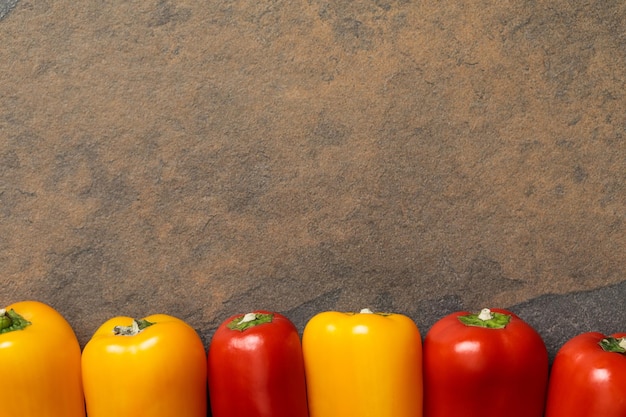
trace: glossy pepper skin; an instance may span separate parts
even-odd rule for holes
[[[358,314],[329,311],[320,313],[311,318],[305,327],[303,335],[303,348],[308,391],[310,417],[422,417],[422,351],[421,338],[418,328],[409,317],[399,314],[377,314],[365,309]]]
[[[437,321],[427,333],[424,340],[425,417],[448,417],[452,416],[475,417],[542,417],[544,409],[548,377],[548,354],[543,340],[533,328],[513,313],[499,309],[484,309],[479,315],[466,312],[456,312]],[[479,327],[484,325],[498,327],[504,324],[502,328]],[[468,320],[474,324],[465,324],[460,320]]]
[[[550,378],[546,411],[545,417],[626,417],[626,333],[619,333],[609,336],[596,332],[587,332],[574,337],[564,344],[558,352],[553,363]]]
[[[8,306],[0,311],[0,379],[2,379],[0,417],[85,417],[85,410],[81,380],[80,361],[80,347],[74,332],[68,322],[52,307],[37,301],[21,301]]]
[[[210,401],[213,417],[308,417],[304,368],[300,338],[296,328],[288,318],[278,313],[260,310],[251,313],[235,315],[223,322],[216,331],[210,343],[208,357],[208,368]]]
[[[98,329],[84,348],[82,356],[82,371],[87,413],[91,417],[206,417],[207,409],[206,370],[206,355],[203,343],[193,328],[180,319],[163,314],[155,314],[139,321],[128,317],[116,317],[107,321]]]

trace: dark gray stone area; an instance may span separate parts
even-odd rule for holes
[[[624,331],[625,323],[624,303],[626,299],[626,280],[618,284],[590,291],[578,292],[562,295],[547,294],[511,307],[511,311],[517,314],[539,331],[545,342],[552,359],[560,347],[569,339],[584,332],[598,332],[608,335]]]

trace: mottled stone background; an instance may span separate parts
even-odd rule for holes
[[[626,331],[626,90],[626,2],[609,0],[445,1],[130,0],[126,1],[0,0],[0,305],[33,298],[51,304],[68,318],[83,345],[102,322],[113,315],[143,316],[158,312],[180,316],[195,327],[207,343],[218,324],[230,315],[261,307],[285,313],[302,329],[311,316],[326,309],[354,310],[366,307],[411,315],[425,333],[435,320],[452,311],[496,306],[510,308],[539,329],[552,354],[566,339],[582,331]]]

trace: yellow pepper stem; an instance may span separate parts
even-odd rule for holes
[[[12,322],[11,318],[7,316],[6,311],[5,309],[1,309],[0,312],[0,331],[5,329],[11,326]]]
[[[381,316],[389,316],[390,314],[391,313],[381,312],[377,312],[373,311],[369,308],[363,308],[357,313],[360,314],[369,314]],[[350,314],[356,314],[354,313],[347,313]]]
[[[0,309],[0,334],[7,333],[13,331],[22,330],[32,323],[27,320],[20,315],[12,309],[8,311],[5,309]]]
[[[139,333],[148,327],[155,324],[144,319],[136,320],[138,319],[133,319],[132,325],[128,326],[115,326],[113,330],[115,335],[128,336],[133,336]]]

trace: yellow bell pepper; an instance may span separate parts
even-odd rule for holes
[[[85,417],[85,410],[81,379],[81,353],[79,344],[73,330],[67,321],[53,308],[43,303],[35,301],[21,301],[0,309],[0,375],[2,379],[0,417]]]
[[[422,417],[423,386],[422,381],[422,346],[420,333],[416,325],[409,317],[399,314],[378,314],[366,309],[359,313],[323,312],[316,315],[306,324],[302,340],[306,374],[310,417]]]
[[[207,361],[203,343],[194,329],[181,320],[164,314],[156,314],[137,321],[127,317],[115,317],[104,323],[95,333],[83,350],[82,361],[83,380],[88,417],[207,417]]]

